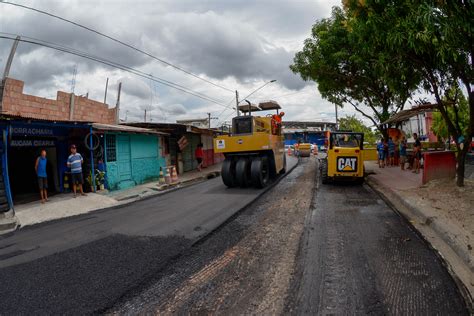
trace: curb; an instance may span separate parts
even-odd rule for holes
[[[382,199],[386,202],[401,216],[407,220],[407,221],[430,246],[433,249],[438,253],[441,258],[447,265],[450,272],[453,276],[455,280],[461,287],[461,291],[465,297],[472,312],[474,308],[474,303],[472,294],[464,283],[469,283],[471,280],[464,280],[463,282],[453,270],[450,264],[446,259],[427,239],[423,234],[410,220],[414,217],[420,220],[420,224],[425,226],[431,230],[437,238],[447,245],[459,258],[472,274],[474,274],[474,263],[470,259],[470,254],[452,238],[448,235],[439,220],[430,216],[426,216],[422,209],[399,196],[396,192],[380,182],[373,176],[367,176],[365,182],[371,189],[381,196]]]
[[[17,217],[14,214],[12,210],[8,210],[10,211],[4,213],[0,213],[0,235],[8,234],[9,233],[15,231],[19,225]]]
[[[127,205],[131,203],[141,201],[146,199],[173,192],[180,189],[208,180],[212,179],[216,177],[220,176],[220,171],[214,171],[202,175],[202,176],[195,178],[186,180],[181,182],[169,184],[162,190],[157,190],[154,192],[144,195],[137,194],[117,200],[119,202],[125,202],[118,205],[110,206],[113,207]]]
[[[174,192],[178,190],[183,189],[188,187],[214,178],[220,175],[220,171],[216,171],[214,172],[210,172],[200,177],[169,185],[167,189],[161,191],[157,191],[147,195],[141,196],[138,194],[134,196],[120,200],[118,200],[119,204],[114,205],[89,211],[89,212],[65,217],[57,218],[37,223],[31,225],[23,226],[16,220],[16,227],[7,231],[0,231],[0,239],[2,235],[4,235],[22,229],[30,229],[38,227],[42,225],[50,224],[54,222],[58,222],[71,219],[77,217],[98,212],[108,211],[113,209],[117,209],[128,206],[134,203],[170,193]]]

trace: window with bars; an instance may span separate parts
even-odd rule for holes
[[[116,160],[116,136],[114,135],[107,135],[106,138],[106,152],[107,162],[115,162]]]

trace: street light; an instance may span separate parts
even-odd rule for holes
[[[278,81],[274,79],[267,82],[258,88],[256,89],[245,97],[244,96],[243,100],[247,99],[247,98],[263,88],[267,85],[271,83]],[[236,106],[237,116],[240,116],[239,109],[239,104],[240,104],[238,91],[236,89]]]

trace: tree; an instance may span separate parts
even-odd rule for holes
[[[381,124],[393,114],[403,109],[405,102],[412,94],[417,85],[418,81],[411,68],[406,66],[401,59],[395,63],[387,59],[382,50],[377,47],[370,47],[366,45],[363,39],[365,35],[358,34],[358,30],[349,26],[350,19],[342,9],[334,6],[331,18],[318,21],[313,25],[311,38],[306,39],[303,50],[295,55],[294,64],[289,67],[294,73],[298,73],[305,80],[312,80],[316,82],[322,97],[341,107],[349,103],[354,109],[373,122],[382,133],[386,135],[386,131]]]
[[[444,97],[444,101],[452,103],[455,106],[448,107],[448,115],[452,121],[458,120],[460,127],[463,132],[463,135],[467,135],[468,124],[469,116],[469,111],[468,104],[466,99],[459,88],[460,87],[453,87],[448,93],[448,97]],[[445,120],[440,112],[433,112],[433,121],[432,130],[436,136],[445,140],[449,139],[451,135],[450,134]],[[454,109],[460,109],[455,113]],[[456,115],[460,116],[456,119]]]
[[[370,144],[375,144],[377,140],[377,134],[375,133],[368,127],[359,119],[354,115],[349,116],[349,115],[339,119],[339,128],[342,130],[350,130],[354,132],[357,132],[364,133],[364,141],[368,142]]]
[[[350,22],[350,27],[357,29],[358,34],[371,34],[365,37],[368,46],[379,47],[383,43],[383,53],[394,61],[402,61],[410,65],[416,74],[421,79],[420,84],[423,89],[433,94],[437,103],[436,108],[443,118],[449,133],[456,142],[457,150],[457,186],[464,186],[464,173],[465,159],[469,145],[474,134],[474,59],[474,4],[470,1],[408,0],[346,0],[344,3],[347,13],[354,17]],[[462,85],[468,101],[468,116],[462,116],[460,103],[450,99],[449,92],[451,87],[458,84]],[[467,119],[466,129],[462,127],[462,119]]]

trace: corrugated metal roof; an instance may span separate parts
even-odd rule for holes
[[[198,134],[216,132],[216,129],[211,129],[199,128],[194,126],[176,123],[169,123],[147,122],[132,122],[128,123],[122,123],[121,125],[152,129],[153,130],[163,130],[170,133],[183,133],[187,132],[194,133],[200,133]]]
[[[412,117],[422,113],[432,111],[433,109],[436,105],[434,104],[424,104],[407,110],[403,110],[393,115],[387,120],[382,123],[383,124],[390,124],[402,122],[407,120]]]
[[[108,131],[121,132],[132,133],[149,134],[164,135],[169,135],[168,133],[160,132],[152,129],[137,127],[125,125],[117,125],[107,124],[97,123],[93,123],[92,126],[94,129],[102,131]]]
[[[88,121],[74,120],[72,121],[68,119],[54,119],[54,120],[46,118],[42,118],[25,114],[24,113],[20,114],[12,114],[3,112],[1,113],[0,114],[0,119],[15,120],[32,120],[37,121],[54,122],[69,123],[73,124],[76,123],[87,124],[92,123]]]

